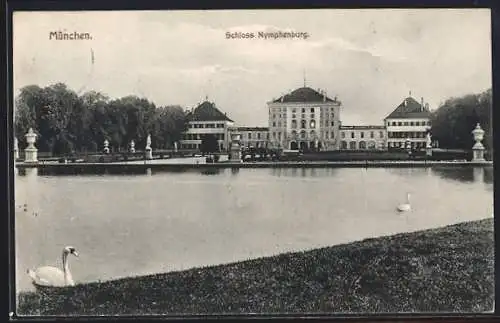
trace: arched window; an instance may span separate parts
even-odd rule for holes
[[[300,134],[301,138],[306,138],[306,133],[303,129]]]
[[[310,123],[310,128],[315,128],[315,120],[311,120]]]
[[[347,149],[347,142],[345,141],[341,141],[341,149]]]
[[[374,149],[376,148],[376,144],[375,141],[370,141],[368,144],[368,148],[370,149]]]
[[[294,138],[294,140],[297,136],[297,132],[294,130],[291,131],[292,138]]]
[[[297,128],[297,121],[296,120],[292,120],[291,125],[292,128]]]
[[[313,130],[311,130],[310,133],[310,138],[314,138],[316,134],[317,133]]]
[[[356,143],[355,141],[351,141],[349,144],[349,149],[354,150],[356,149]]]
[[[364,141],[360,141],[359,144],[359,149],[366,149],[366,142]]]

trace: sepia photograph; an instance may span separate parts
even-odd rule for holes
[[[15,317],[54,316],[124,316],[161,315],[166,317],[244,315],[269,315],[480,314],[495,312],[495,277],[491,11],[487,9],[386,9],[311,9],[111,11],[14,11],[12,15],[12,112],[11,155],[14,238],[14,263]]]

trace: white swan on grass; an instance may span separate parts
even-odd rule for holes
[[[405,203],[398,205],[397,210],[400,212],[406,212],[411,210],[410,197],[410,193],[407,193],[407,198],[406,203]]]
[[[27,272],[29,276],[30,276],[35,287],[54,287],[75,286],[71,273],[69,269],[68,260],[68,255],[71,254],[78,257],[78,253],[77,253],[75,248],[71,246],[66,246],[63,250],[62,254],[62,258],[63,270],[52,266],[46,266],[40,267],[35,270],[28,269]]]

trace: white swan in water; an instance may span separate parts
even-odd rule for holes
[[[410,197],[410,193],[407,193],[407,199],[406,203],[400,204],[397,208],[397,209],[399,212],[403,212],[410,211],[411,210]]]
[[[72,278],[68,263],[68,255],[71,254],[78,257],[78,252],[77,254],[75,247],[68,246],[63,249],[62,258],[63,270],[55,267],[49,266],[40,267],[35,270],[28,269],[27,273],[31,278],[33,283],[36,287],[40,286],[45,287],[53,287],[74,286],[75,284]]]

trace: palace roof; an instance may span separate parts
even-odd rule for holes
[[[388,115],[385,119],[406,118],[427,118],[431,115],[428,109],[424,106],[423,106],[411,97],[407,97],[395,110]]]
[[[220,110],[216,108],[214,102],[204,101],[199,105],[192,111],[187,114],[187,120],[190,121],[228,121],[233,122],[226,114],[221,112]]]
[[[274,103],[292,103],[309,102],[313,103],[314,102],[338,102],[336,99],[334,100],[319,92],[311,88],[307,87],[302,87],[292,91],[292,92],[272,101]]]

